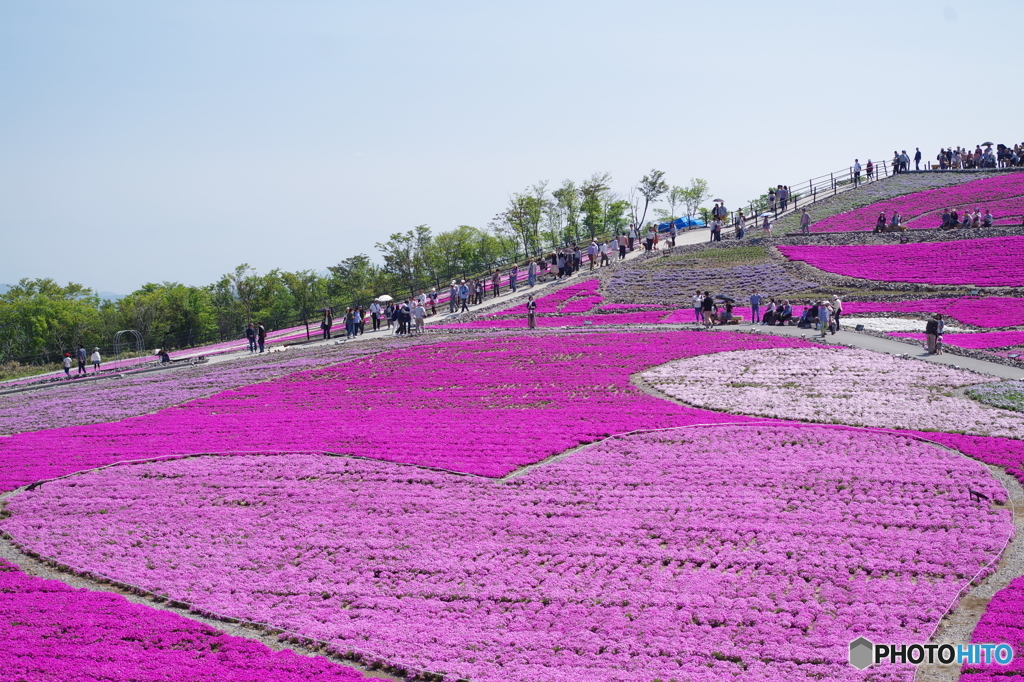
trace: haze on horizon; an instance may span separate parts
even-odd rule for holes
[[[125,294],[152,280],[206,285],[244,261],[260,270],[320,269],[361,252],[377,259],[374,243],[423,223],[440,232],[464,224],[485,227],[513,193],[540,181],[582,180],[596,172],[610,172],[621,194],[654,167],[673,185],[701,176],[733,208],[764,192],[768,184],[792,183],[867,159],[891,159],[893,150],[919,147],[928,160],[943,146],[1024,141],[1016,41],[999,35],[1022,26],[1024,5],[1017,0],[864,2],[847,5],[798,1],[689,3],[654,0],[635,2],[297,2],[232,1],[156,3],[42,1],[0,7],[0,77],[6,89],[0,111],[0,217],[5,245],[0,254],[0,283],[41,276]]]

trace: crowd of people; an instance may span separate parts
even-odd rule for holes
[[[782,326],[791,324],[804,329],[820,329],[823,337],[829,330],[833,335],[838,330],[842,311],[842,300],[835,294],[830,300],[808,301],[798,316],[793,306],[788,299],[766,298],[756,291],[749,296],[751,316],[749,324],[754,325]],[[735,299],[722,295],[714,297],[707,291],[701,293],[698,289],[692,297],[692,302],[695,318],[695,324],[702,325],[708,329],[716,325],[738,324],[742,320],[734,314]]]
[[[974,152],[965,147],[956,147],[942,148],[936,157],[937,165],[932,167],[941,170],[977,169],[1016,167],[1024,166],[1024,143],[1009,147],[999,143],[994,151],[991,144],[976,145]]]

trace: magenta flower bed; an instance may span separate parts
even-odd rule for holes
[[[945,206],[968,207],[973,209],[976,205],[1024,195],[1024,173],[1007,173],[1007,174],[952,186],[927,190],[879,202],[845,213],[832,216],[813,223],[812,230],[818,232],[871,231],[880,212],[885,211],[887,217],[891,217],[893,210],[899,211],[905,222],[933,211],[941,211]],[[936,227],[935,221],[918,221],[913,227]]]
[[[987,606],[985,613],[976,627],[971,641],[978,643],[1003,642],[1013,644],[1015,659],[1009,666],[993,665],[965,665],[961,679],[967,682],[1011,682],[1024,676],[1024,656],[1019,655],[1024,649],[1024,578],[1019,577],[994,596]]]
[[[396,351],[331,367],[296,373],[271,381],[224,392],[162,411],[116,422],[18,434],[0,439],[0,490],[8,490],[34,481],[113,462],[164,455],[215,452],[334,452],[497,477],[582,443],[637,428],[735,420],[729,416],[681,406],[650,396],[630,384],[630,374],[671,359],[727,350],[808,346],[803,340],[694,332],[681,332],[516,336],[447,343]]]
[[[565,312],[586,312],[603,301],[602,297],[597,293],[600,283],[598,279],[590,279],[557,290],[551,293],[535,298],[537,305],[536,310],[537,314]],[[524,302],[515,306],[502,310],[484,314],[482,317],[498,316],[525,315],[528,311]],[[588,304],[576,304],[581,310],[562,310],[565,305],[573,303],[578,300],[588,302]]]
[[[1024,197],[1018,196],[979,203],[953,206],[949,208],[956,208],[960,214],[958,219],[963,220],[963,215],[966,210],[974,211],[979,209],[983,216],[986,209],[993,214],[993,225],[1008,225],[1017,226],[1021,224],[1021,217],[1024,212]],[[943,206],[933,211],[906,222],[907,226],[911,228],[932,228],[941,226],[943,210],[947,207]]]
[[[999,237],[948,242],[872,245],[822,246],[778,246],[779,251],[789,259],[803,261],[824,271],[846,276],[871,280],[949,285],[1004,286],[1024,286],[1024,237]]]
[[[862,680],[846,660],[849,639],[861,633],[876,641],[925,641],[970,580],[987,576],[1013,532],[1011,513],[965,503],[949,491],[969,487],[995,497],[1002,489],[982,465],[913,438],[834,427],[767,425],[672,430],[611,439],[503,483],[373,461],[346,460],[316,455],[209,457],[112,468],[57,482],[11,498],[4,529],[29,547],[83,571],[107,576],[190,603],[196,610],[260,621],[331,643],[335,651],[481,682],[686,679]],[[879,670],[886,679],[910,679],[913,670],[905,666]]]
[[[29,577],[7,562],[0,560],[0,638],[5,642],[0,654],[0,678],[13,682],[164,682],[172,680],[195,682],[306,682],[353,682],[367,679],[355,671],[324,659],[299,656],[290,651],[274,652],[257,642],[235,637],[175,614],[132,603],[115,594],[74,589],[61,582]]]
[[[934,298],[895,302],[843,302],[843,315],[880,313],[881,312],[904,313],[941,313],[961,322],[976,326],[993,328],[1019,326],[1024,325],[1024,299],[1011,297],[987,297],[983,298]]]
[[[1001,348],[1024,344],[1024,331],[996,331],[994,332],[983,332],[963,334],[943,334],[942,339],[944,345],[968,349],[978,349]],[[925,338],[925,333],[915,333],[897,332],[891,334],[892,336],[915,339],[923,342]]]
[[[668,314],[665,310],[627,313],[562,315],[548,316],[537,316],[536,327],[547,328],[623,325],[642,324],[656,324],[662,322]],[[528,324],[524,313],[518,316],[501,319],[479,319],[469,322],[434,325],[430,329],[526,329]]]

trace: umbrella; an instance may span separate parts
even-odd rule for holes
[[[720,199],[714,199],[713,202],[718,203],[724,203],[724,200]]]
[[[991,146],[995,143],[991,142],[984,142],[979,146]]]
[[[732,303],[736,302],[735,301],[735,299],[729,296],[720,294],[715,296],[716,299]]]
[[[764,212],[758,215],[760,216],[757,217],[772,217],[773,214],[769,212]]]
[[[389,295],[384,295],[378,296],[375,300],[382,302],[389,302],[395,300]]]

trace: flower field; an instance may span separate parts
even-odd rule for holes
[[[851,301],[842,303],[844,315],[858,315],[884,312],[901,313],[940,313],[964,323],[980,327],[996,328],[1024,326],[1024,299],[1012,297],[995,297],[929,298],[907,301]]]
[[[1022,206],[1021,199],[1024,195],[1024,175],[1016,172],[951,186],[926,190],[877,202],[854,210],[828,217],[814,223],[812,229],[816,232],[871,231],[880,212],[885,212],[889,218],[895,210],[904,217],[904,223],[913,228],[938,227],[941,223],[941,216],[935,217],[934,212],[941,213],[945,207],[957,208],[961,210],[989,206],[1000,223],[999,217],[1010,215],[1019,217]]]
[[[906,282],[939,285],[970,285],[983,287],[1020,286],[1024,279],[1024,237],[1013,236],[946,242],[895,244],[830,246],[800,245],[779,245],[778,250],[790,260],[798,260],[825,271],[845,276],[879,281]]]
[[[91,574],[103,575],[189,603],[195,610],[260,621],[329,644],[333,650],[414,670],[430,670],[472,680],[604,679],[734,679],[736,675],[773,679],[864,679],[844,660],[851,631],[882,640],[924,641],[971,578],[988,573],[1013,531],[1009,512],[962,504],[947,489],[965,484],[998,498],[1004,492],[983,467],[953,453],[901,436],[824,427],[732,426],[686,428],[609,440],[503,483],[370,461],[344,460],[316,455],[209,457],[107,469],[49,484],[38,494],[15,497],[3,528],[32,550]],[[895,452],[915,466],[896,466]],[[902,679],[908,670],[884,671]]]
[[[20,682],[333,681],[369,679],[378,668],[397,678],[456,682],[631,682],[843,680],[913,682],[915,667],[884,665],[860,672],[846,662],[851,639],[927,643],[971,588],[999,569],[1000,590],[985,608],[974,591],[966,603],[983,614],[969,639],[1014,643],[1019,657],[1012,667],[965,666],[964,681],[1012,681],[1024,671],[1024,579],[1015,575],[1018,489],[994,476],[995,467],[1024,484],[1024,383],[936,364],[781,336],[693,329],[692,294],[706,290],[745,302],[749,293],[805,299],[835,293],[763,247],[727,244],[627,262],[571,280],[538,298],[537,330],[526,331],[525,295],[467,321],[428,326],[427,335],[296,348],[280,353],[0,396],[0,634],[9,645],[0,654],[0,679]],[[843,325],[920,339],[926,313],[947,314],[945,344],[1007,355],[1024,346],[1024,300],[1015,289],[996,296],[962,296],[929,286],[1020,287],[1024,236],[946,242],[834,246],[783,244],[784,257],[851,278],[916,284],[912,301],[845,301]],[[814,225],[840,232],[895,206],[914,227],[928,227],[945,205],[987,206],[1004,218],[1024,211],[1024,175],[1008,174],[967,182],[946,176],[898,176],[834,198],[855,208]],[[272,649],[226,621],[256,625],[307,655]],[[837,289],[844,298],[869,298],[874,284]],[[241,340],[199,349],[208,354],[245,347]],[[275,341],[306,336],[304,328],[278,332]],[[857,207],[868,194],[884,201]]]
[[[63,581],[28,578],[11,564],[0,559],[0,636],[6,644],[0,652],[0,670],[4,680],[24,682],[90,682],[98,680],[125,682],[154,682],[167,680],[261,682],[354,682],[367,679],[357,672],[322,659],[299,656],[290,651],[274,652],[258,642],[229,635],[181,616],[128,602],[120,595],[69,588]]]

